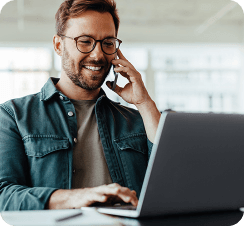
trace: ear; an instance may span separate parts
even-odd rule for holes
[[[56,35],[54,35],[53,38],[53,44],[55,52],[60,56],[62,56],[63,50],[63,41],[60,36]]]

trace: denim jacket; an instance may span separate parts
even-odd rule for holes
[[[50,78],[39,93],[16,99],[11,100],[0,105],[0,210],[29,210],[44,209],[47,202],[51,194],[58,189],[71,189],[72,177],[72,152],[77,134],[77,125],[75,109],[71,101],[64,95],[56,89],[55,85],[59,79]],[[141,117],[138,111],[121,105],[112,101],[106,97],[102,89],[96,103],[95,108],[96,118],[106,161],[113,182],[127,187],[136,191],[139,198],[139,196],[152,146],[152,144],[147,138],[143,122]]]

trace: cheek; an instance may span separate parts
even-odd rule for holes
[[[111,65],[112,64],[112,60],[116,59],[115,58],[115,57],[116,56],[112,55],[107,57],[106,56],[108,64]]]
[[[78,68],[82,68],[84,61],[85,63],[86,57],[81,57],[79,54],[79,56],[72,58],[74,59],[75,67]]]
[[[84,62],[89,61],[89,54],[84,54],[79,52],[78,54],[74,55],[74,59],[79,63],[83,63]]]

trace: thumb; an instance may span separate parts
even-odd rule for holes
[[[106,84],[109,89],[112,89],[113,83],[114,82],[107,81]]]
[[[116,84],[115,89],[113,91],[119,95],[120,97],[120,94],[122,90],[123,89]],[[112,90],[113,83],[114,82],[107,81],[106,84],[108,88]]]

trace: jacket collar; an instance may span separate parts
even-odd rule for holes
[[[53,97],[56,93],[60,93],[55,86],[59,80],[58,78],[53,78],[51,76],[42,88],[41,91],[41,96],[40,100],[42,101],[46,101]]]

